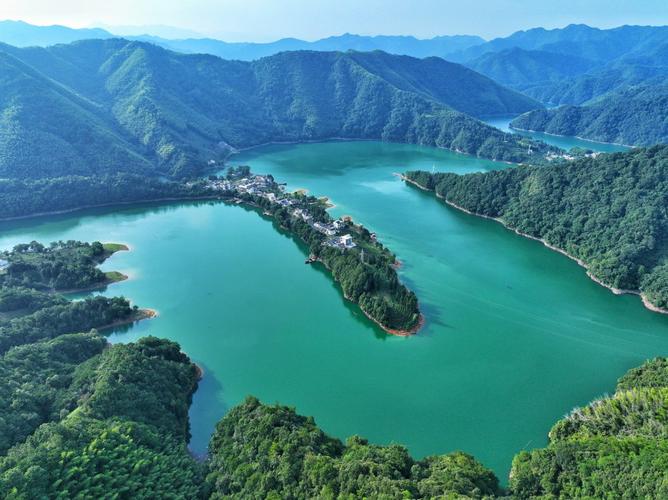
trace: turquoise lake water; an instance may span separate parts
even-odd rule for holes
[[[427,323],[415,338],[388,337],[346,300],[322,268],[304,265],[305,249],[258,214],[240,207],[206,202],[91,210],[79,213],[0,224],[0,249],[28,240],[82,239],[128,243],[132,251],[117,253],[102,268],[124,272],[132,279],[108,287],[106,295],[125,295],[140,306],[158,309],[159,317],[112,334],[111,341],[127,342],[149,334],[174,339],[206,371],[191,408],[192,450],[202,455],[216,420],[250,393],[265,401],[295,406],[300,413],[314,416],[318,425],[337,437],[361,434],[376,443],[403,442],[416,457],[462,449],[474,455],[505,481],[513,455],[521,450],[545,445],[551,425],[572,408],[613,390],[618,377],[651,356],[668,355],[668,318],[646,310],[635,296],[616,296],[587,278],[582,267],[536,242],[518,236],[492,221],[468,216],[401,182],[392,173],[418,168],[465,173],[507,166],[426,147],[372,142],[333,142],[328,143],[263,147],[234,157],[231,163],[248,164],[258,173],[270,173],[293,188],[307,188],[313,194],[330,196],[334,215],[349,214],[372,230],[402,260],[401,279],[417,293]]]

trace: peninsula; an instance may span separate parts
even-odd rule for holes
[[[242,204],[253,208],[274,220],[280,227],[307,245],[310,253],[306,263],[320,263],[328,270],[336,282],[340,285],[345,298],[357,304],[365,315],[390,334],[404,336],[416,333],[423,324],[416,295],[401,283],[396,272],[397,262],[395,255],[378,241],[375,234],[355,222],[349,217],[334,220],[327,211],[328,199],[312,197],[301,191],[290,193],[270,175],[253,175],[248,166],[229,168],[225,177],[210,176],[206,183],[206,190],[221,192],[221,198],[229,203]]]

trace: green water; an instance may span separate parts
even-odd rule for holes
[[[417,293],[428,323],[418,336],[411,338],[388,337],[343,299],[336,286],[319,267],[303,265],[306,251],[257,213],[225,204],[193,203],[99,210],[0,225],[0,249],[28,240],[81,239],[129,243],[133,251],[117,254],[102,267],[126,272],[132,279],[109,287],[105,294],[123,294],[138,304],[159,310],[159,317],[113,335],[111,340],[126,342],[148,334],[175,339],[206,372],[191,408],[192,448],[202,454],[216,420],[250,393],[267,402],[281,402],[311,416],[328,432],[341,438],[358,433],[377,443],[404,442],[416,457],[462,449],[476,456],[505,479],[513,455],[520,450],[544,445],[550,425],[572,408],[614,389],[616,379],[626,370],[655,355],[668,355],[668,318],[645,310],[636,296],[616,296],[592,282],[574,262],[532,241],[517,236],[493,222],[463,214],[400,182],[391,172],[420,168],[466,172],[501,168],[496,164],[418,146],[359,142],[266,147],[233,158],[235,163],[248,163],[258,172],[271,173],[294,188],[305,187],[315,194],[331,196],[337,214],[350,214],[371,228],[404,262],[400,277]]]

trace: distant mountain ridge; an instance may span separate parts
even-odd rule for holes
[[[310,42],[294,38],[286,38],[267,43],[231,42],[210,38],[195,38],[173,39],[148,34],[122,37],[130,40],[145,41],[182,53],[203,53],[215,55],[225,59],[243,60],[250,61],[288,51],[304,50],[325,51],[366,51],[381,50],[388,53],[418,57],[443,56],[485,42],[481,37],[468,35],[439,36],[429,39],[420,39],[410,36],[393,36],[389,35],[367,36],[347,33]],[[87,29],[77,29],[60,26],[36,26],[20,21],[0,21],[0,42],[19,47],[36,46],[47,46],[89,39],[105,39],[117,37],[112,28],[108,30],[99,28]]]
[[[539,154],[548,146],[501,132],[467,115],[516,114],[539,107],[538,103],[460,65],[437,58],[418,59],[379,52],[285,52],[253,62],[229,61],[208,55],[182,55],[151,44],[120,39],[83,41],[46,48],[0,47],[5,70],[0,77],[0,178],[40,178],[66,174],[97,175],[119,171],[181,177],[198,174],[210,159],[221,159],[233,148],[242,148],[274,141],[324,140],[337,137],[394,141],[439,146],[492,159],[522,161],[529,158],[529,150]]]
[[[346,33],[342,35],[330,37],[311,42],[292,38],[287,38],[267,43],[233,43],[209,38],[172,40],[153,36],[141,36],[129,38],[150,42],[177,51],[187,53],[208,53],[226,59],[233,59],[250,61],[287,51],[309,50],[314,51],[372,51],[379,50],[393,54],[411,56],[421,58],[434,56],[445,57],[449,54],[485,42],[481,37],[467,35],[439,36],[429,39],[420,39],[410,36],[365,36]]]
[[[549,105],[570,104],[581,104],[611,92],[620,91],[630,86],[647,83],[652,78],[656,84],[668,79],[668,26],[622,26],[618,28],[603,30],[582,25],[570,25],[563,29],[545,30],[541,28],[518,32],[506,38],[496,39],[449,56],[451,60],[463,62],[473,69]]]
[[[48,46],[63,43],[70,43],[85,39],[103,39],[115,37],[114,35],[107,31],[100,28],[82,28],[80,29],[57,25],[45,26],[37,26],[21,21],[4,20],[0,22],[0,42],[18,47],[39,46]]]

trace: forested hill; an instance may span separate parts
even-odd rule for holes
[[[486,53],[466,63],[466,65],[476,71],[489,77],[502,84],[518,90],[535,87],[574,78],[597,66],[595,62],[584,58],[572,55],[539,50],[527,50],[515,47],[498,52]]]
[[[588,105],[580,106],[566,106],[549,110],[535,110],[519,116],[510,125],[519,129],[540,131],[560,135],[577,136],[593,140],[635,145],[649,145],[668,142],[668,84],[661,85],[643,85],[610,94]]]
[[[451,173],[407,172],[408,179],[461,207],[474,213],[502,219],[508,227],[544,240],[585,262],[591,274],[606,284],[619,289],[639,290],[650,303],[662,308],[668,308],[668,146],[655,146],[650,148],[584,158],[573,162],[542,167],[524,166],[497,171],[459,176]]]
[[[0,45],[0,59],[3,69],[0,78],[0,178],[41,178],[67,174],[96,175],[121,171],[182,176],[200,172],[209,160],[223,158],[229,145],[238,148],[274,141],[298,141],[338,137],[385,140],[435,145],[489,158],[516,161],[527,160],[527,140],[504,134],[460,112],[484,115],[524,112],[540,106],[534,101],[502,87],[491,80],[461,66],[433,58],[421,60],[379,53],[300,52],[283,53],[251,63],[223,60],[213,56],[177,54],[150,44],[115,39],[86,41],[46,48],[18,48]],[[538,154],[547,148],[535,142],[530,150]]]
[[[668,364],[665,358],[657,358],[631,370],[619,380],[615,395],[598,400],[583,408],[577,408],[553,427],[549,434],[549,445],[545,448],[521,452],[514,458],[510,479],[511,492],[518,498],[668,498],[668,486],[666,479],[666,458],[668,454],[668,421],[665,410],[668,405]]]

